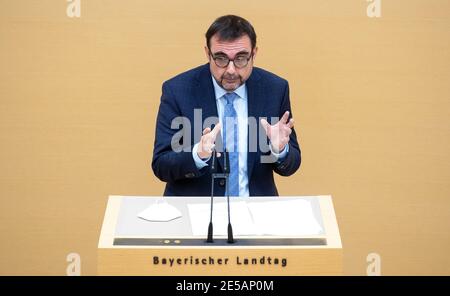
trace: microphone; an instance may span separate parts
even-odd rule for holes
[[[227,178],[230,172],[230,168],[229,153],[227,149],[225,149],[224,152],[224,175],[225,173]],[[228,187],[227,188],[228,190]]]
[[[215,149],[213,149],[212,156],[211,169],[211,173],[217,173],[216,154],[217,153]]]
[[[213,243],[213,225],[212,221],[213,205],[214,187],[215,175],[217,170],[216,165],[216,150],[214,149],[212,154],[211,173],[211,191],[210,210],[210,222],[208,228],[207,243]]]
[[[228,221],[228,230],[227,228],[228,234],[228,239],[227,241],[229,244],[234,243],[232,225],[231,226],[230,211],[229,188],[229,176],[230,170],[229,153],[227,149],[225,149],[224,156],[224,172],[226,181],[227,191],[227,201]]]

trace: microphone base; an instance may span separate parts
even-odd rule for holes
[[[233,232],[231,224],[228,224],[228,238],[227,243],[231,244],[235,243],[235,241],[233,237]]]
[[[211,221],[208,227],[208,234],[206,242],[208,243],[212,243],[214,242],[213,239],[213,225]]]

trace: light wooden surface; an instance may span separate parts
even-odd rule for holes
[[[115,232],[120,210],[124,196],[109,196],[98,244],[98,275],[249,275],[341,275],[343,271],[342,245],[331,196],[315,196],[319,202],[325,235],[320,236],[326,238],[327,244],[318,246],[241,246],[237,245],[221,246],[207,244],[200,246],[175,246],[171,245],[151,246],[118,246],[114,245]],[[207,258],[211,257],[215,260],[222,258],[229,258],[228,264],[220,265],[185,264],[170,266],[160,264],[154,265],[152,261],[154,256],[161,258]],[[240,264],[246,259],[256,258],[259,260],[262,256],[287,260],[286,266],[264,264],[250,265],[238,264],[238,256]],[[205,203],[210,199],[205,197]],[[317,237],[315,236],[301,236],[305,237]]]

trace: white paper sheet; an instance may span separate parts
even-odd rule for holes
[[[253,221],[247,207],[246,202],[230,202],[231,221],[234,235],[251,235],[256,232]],[[207,234],[210,218],[210,204],[188,204],[189,215],[192,229],[193,235],[205,235]],[[218,202],[213,204],[213,230],[214,236],[227,236],[228,220],[227,202]]]
[[[314,216],[311,204],[308,200],[293,199],[295,200],[283,201],[257,202],[249,202],[247,205],[252,215],[253,221],[257,231],[261,235],[278,235],[288,236],[311,235],[315,235],[320,233],[322,229]]]
[[[321,234],[322,228],[314,216],[311,204],[308,200],[294,199],[289,201],[250,202],[242,201],[230,203],[231,213],[231,220],[234,235],[266,235],[289,236],[300,236]],[[210,204],[188,204],[189,215],[193,233],[193,235],[206,235],[210,219]],[[213,223],[214,235],[226,235],[228,223],[227,208],[227,202],[214,203],[213,216]]]

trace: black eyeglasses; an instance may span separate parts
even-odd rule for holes
[[[250,59],[252,59],[253,55],[253,54],[247,55],[249,54],[239,54],[233,59],[231,59],[227,56],[223,54],[219,54],[215,56],[210,52],[210,55],[214,61],[217,66],[221,68],[225,68],[228,67],[229,63],[232,61],[235,67],[240,69],[245,67],[247,66]]]

